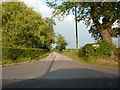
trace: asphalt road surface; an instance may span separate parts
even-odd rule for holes
[[[2,83],[3,89],[6,88],[118,88],[118,68],[116,67],[109,67],[105,66],[93,65],[83,63],[76,61],[73,60],[67,57],[55,52],[51,52],[50,55],[45,58],[34,62],[18,65],[6,67],[5,66],[2,70],[2,79],[3,77]]]

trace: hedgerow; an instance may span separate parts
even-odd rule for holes
[[[5,60],[11,60],[11,62],[17,62],[17,60],[23,58],[23,59],[26,58],[30,58],[28,59],[32,60],[41,56],[47,53],[48,52],[50,52],[46,49],[42,49],[28,48],[2,48],[2,62],[6,63],[5,62]]]

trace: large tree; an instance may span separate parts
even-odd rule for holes
[[[55,17],[59,17],[71,14],[75,16],[75,7],[77,11],[76,12],[77,13],[75,19],[77,19],[77,21],[82,21],[88,26],[90,26],[90,28],[89,32],[93,34],[91,35],[98,39],[104,41],[108,41],[106,42],[112,43],[112,36],[116,36],[120,35],[120,29],[112,29],[112,27],[115,22],[118,23],[120,20],[120,2],[62,2],[61,4],[56,1],[57,2],[47,2],[48,6],[51,6],[49,7],[54,8],[53,15]]]
[[[19,47],[36,48],[45,48],[49,49],[54,40],[53,33],[54,35],[53,28],[51,28],[45,20],[45,19],[42,18],[40,14],[34,11],[33,10],[32,8],[28,8],[23,2],[5,2],[3,3],[2,4],[2,31],[3,47]]]
[[[48,33],[47,37],[45,41],[46,43],[45,45],[48,45],[50,43],[52,44],[55,43],[55,40],[54,39],[55,39],[55,32],[54,32],[54,26],[56,25],[55,20],[53,18],[48,18],[49,17],[45,18],[45,21],[47,25],[47,28],[46,29],[47,31],[52,31]],[[47,47],[50,49],[52,46]],[[48,38],[48,39],[47,39]],[[47,44],[48,43],[48,44]]]
[[[57,50],[62,51],[64,49],[66,49],[67,44],[68,44],[65,39],[61,34],[57,34],[59,35],[56,35],[56,40],[55,41],[57,45],[56,48]]]

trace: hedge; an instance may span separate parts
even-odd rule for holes
[[[2,60],[9,59],[13,61],[17,60],[21,58],[30,58],[32,60],[50,51],[46,50],[48,49],[43,49],[29,48],[2,48]]]
[[[83,49],[79,50],[79,56],[86,57],[84,58],[89,58],[93,57],[100,58],[100,57],[105,58],[110,57],[112,54],[112,50],[116,47],[111,44],[106,42],[101,42],[99,43],[91,44],[87,44],[83,47],[81,48]],[[92,46],[96,44],[97,44],[100,46],[98,47]]]

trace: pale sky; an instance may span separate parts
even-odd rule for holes
[[[74,19],[73,15],[71,15],[67,16],[64,20],[65,21],[60,21],[56,18],[55,17],[56,26],[54,28],[56,33],[58,33],[62,34],[63,37],[65,37],[65,39],[68,43],[67,49],[68,48],[75,49],[75,26]],[[23,0],[28,7],[33,7],[35,11],[41,14],[43,18],[49,17],[53,16],[51,15],[53,10],[54,9],[50,9],[45,3],[45,0]],[[88,32],[89,29],[85,27],[87,26],[85,25],[81,22],[79,23],[78,24],[78,35],[79,39],[78,37],[79,46],[78,44],[79,48],[82,46],[83,46],[88,43],[95,43],[94,37],[93,39],[90,34]],[[116,44],[118,43],[118,40],[116,39],[112,42]]]

